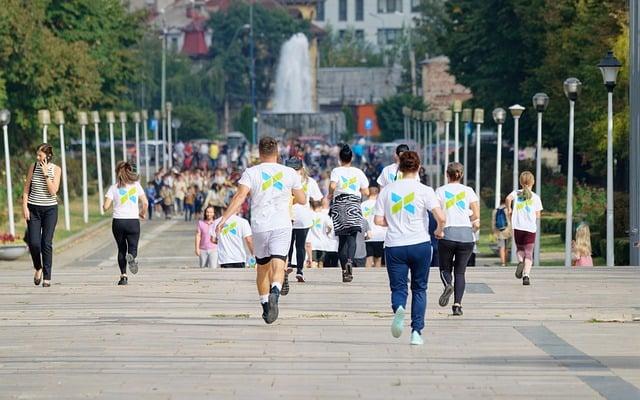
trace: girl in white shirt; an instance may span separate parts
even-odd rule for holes
[[[118,249],[118,263],[121,275],[118,285],[128,285],[127,265],[132,274],[136,274],[138,270],[138,265],[136,260],[138,244],[140,235],[140,218],[145,219],[148,202],[143,189],[138,181],[138,175],[133,172],[132,165],[126,161],[120,161],[116,167],[116,183],[110,187],[105,196],[104,210],[108,211],[113,204],[113,213],[112,230]]]

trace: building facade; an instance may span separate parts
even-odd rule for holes
[[[318,0],[316,6],[315,24],[325,29],[329,26],[340,35],[350,29],[354,29],[356,37],[361,38],[380,48],[392,45],[397,39],[401,37],[404,29],[410,29],[415,26],[414,19],[419,16],[419,10],[420,0]]]

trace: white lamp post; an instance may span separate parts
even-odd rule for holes
[[[86,127],[88,124],[88,117],[86,112],[80,111],[78,114],[78,122],[81,126],[81,134],[82,156],[82,178],[83,214],[84,224],[89,223],[88,202],[87,175],[86,143]]]
[[[516,104],[509,107],[511,113],[514,120],[514,140],[513,147],[514,145],[513,160],[513,191],[517,191],[519,186],[519,121],[520,117],[526,108],[518,104]],[[511,258],[512,262],[515,262],[517,256],[515,242],[512,235]]]
[[[445,123],[445,135],[444,140],[445,140],[444,163],[444,184],[448,183],[447,182],[447,177],[446,173],[447,167],[449,163],[449,138],[450,124],[453,118],[453,114],[451,110],[447,109],[442,112],[442,119]]]
[[[425,111],[422,113],[423,129],[422,128],[423,134],[423,163],[425,167],[425,171],[427,176],[429,176],[431,164],[430,155],[430,146],[431,140],[430,133],[428,128],[429,122],[429,113]],[[429,177],[428,181],[430,186],[434,186]]]
[[[38,110],[38,119],[39,123],[43,126],[42,134],[43,136],[43,143],[47,143],[48,139],[48,126],[51,122],[51,118],[49,110],[45,109],[40,109],[42,110]]]
[[[430,114],[430,118],[431,122],[430,126],[436,138],[435,143],[436,141],[435,164],[436,168],[434,168],[435,174],[434,172],[435,177],[436,187],[440,187],[440,176],[441,178],[440,169],[441,162],[440,149],[440,138],[438,126],[438,112],[432,111]]]
[[[419,154],[420,150],[420,140],[421,130],[420,126],[421,112],[417,110],[414,110],[413,113],[414,125],[415,129],[414,131],[416,146],[416,150]]]
[[[103,204],[104,200],[103,189],[102,167],[101,162],[100,137],[99,132],[100,116],[98,111],[91,111],[91,121],[94,125],[95,140],[96,156],[97,172],[98,184],[98,190],[100,214],[104,216]]]
[[[10,157],[8,139],[8,124],[10,123],[11,115],[10,111],[3,108],[0,112],[0,123],[3,129],[4,149],[5,163],[6,175],[7,193],[8,211],[9,233],[15,237],[15,227],[13,205],[12,182],[10,164]]]
[[[64,215],[65,229],[69,231],[70,229],[70,216],[69,211],[68,188],[67,174],[66,159],[66,155],[64,133],[64,128],[65,120],[63,111],[58,110],[54,114],[55,123],[59,125],[60,139],[61,162],[62,176],[63,195],[64,209]]]
[[[598,65],[601,71],[604,83],[608,93],[608,119],[607,142],[607,194],[606,217],[606,237],[607,235],[606,262],[608,267],[612,267],[615,265],[614,258],[614,210],[613,187],[613,91],[616,85],[617,76],[622,64],[615,57],[610,50]]]
[[[179,129],[181,126],[181,120],[177,118],[173,118],[172,121],[172,128],[175,129],[175,135],[173,136],[174,142],[175,143],[177,143],[179,141],[178,137]]]
[[[115,171],[115,150],[114,133],[115,113],[112,111],[108,111],[106,114],[107,122],[109,126],[110,142],[110,158],[111,170],[112,184],[116,184]]]
[[[166,115],[166,110],[163,103],[162,111],[160,111],[162,128],[161,134],[162,140],[162,164],[163,168],[167,168],[168,164],[167,153],[167,138]]]
[[[141,117],[139,112],[133,112],[132,117],[133,121],[135,125],[135,143],[136,165],[136,171],[139,175],[141,166],[140,163],[140,157],[139,128]]]
[[[542,115],[548,106],[549,98],[545,93],[538,93],[533,96],[533,105],[537,112],[537,137],[536,160],[536,193],[540,196],[542,196],[542,181],[541,183],[542,171]],[[534,260],[540,264],[540,239],[542,234],[540,218],[537,218],[537,233],[534,248]]]
[[[122,148],[123,156],[122,160],[126,162],[128,159],[127,155],[126,134],[127,113],[125,112],[120,112],[119,115],[119,120],[121,124],[122,140]]]
[[[154,110],[154,118],[156,121],[154,132],[155,152],[155,172],[157,173],[159,169],[159,134],[159,126],[161,122],[161,114],[159,110]]]
[[[571,267],[571,247],[572,237],[573,215],[573,187],[574,129],[574,115],[575,103],[581,90],[581,82],[576,78],[569,78],[563,83],[564,92],[570,103],[569,128],[568,159],[567,157],[567,194],[566,215],[565,238],[565,267]]]
[[[149,164],[149,160],[148,137],[148,133],[147,129],[148,125],[148,114],[147,110],[142,110],[141,115],[143,126],[144,153],[145,171],[146,182],[150,182]]]
[[[475,174],[475,187],[476,195],[480,198],[480,194],[481,186],[480,188],[481,154],[481,126],[484,122],[484,110],[479,108],[475,108],[473,114],[473,121],[476,125],[476,143]]]
[[[463,148],[464,152],[463,157],[463,164],[466,172],[468,170],[468,144],[467,125],[472,122],[472,110],[467,108],[462,110],[462,121],[464,122],[463,133],[464,136],[463,141]],[[463,177],[463,184],[467,186],[468,179],[468,175],[469,174],[465,173]]]
[[[462,102],[459,100],[455,100],[453,104],[453,109],[455,120],[455,140],[454,161],[459,163],[459,147],[460,149],[459,142],[460,142],[459,137],[460,124],[459,123],[460,118],[460,114],[462,110]]]
[[[497,108],[493,110],[492,114],[494,121],[497,125],[497,144],[496,167],[495,199],[494,206],[495,209],[498,209],[500,205],[501,187],[501,178],[502,144],[502,127],[506,119],[506,111],[502,108]]]
[[[172,168],[173,166],[173,152],[172,129],[172,102],[167,102],[165,106],[166,111],[167,115],[167,121],[168,143],[168,159],[169,167]]]

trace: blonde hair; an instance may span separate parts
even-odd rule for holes
[[[117,187],[123,187],[128,184],[132,184],[138,181],[138,175],[133,171],[133,167],[129,162],[125,161],[120,161],[117,165],[115,170],[116,174]]]
[[[532,198],[532,192],[530,188],[534,186],[535,180],[534,175],[529,171],[524,171],[520,174],[519,181],[522,188],[522,195],[526,201]]]
[[[591,256],[592,252],[590,237],[590,229],[588,224],[584,222],[579,224],[576,230],[575,249],[574,247],[575,253],[579,256]]]

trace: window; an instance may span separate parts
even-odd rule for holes
[[[343,40],[347,32],[347,31],[343,29],[344,30],[339,30],[338,32],[338,36],[340,40]]]
[[[364,19],[364,0],[356,0],[355,5],[356,8],[355,13],[355,20],[358,21],[363,21]]]
[[[378,44],[381,48],[395,43],[402,35],[402,29],[378,29]]]
[[[403,5],[402,7],[403,0],[378,0],[378,13],[388,13],[403,12]]]
[[[172,36],[171,39],[170,46],[170,50],[174,52],[177,52],[178,50],[178,37]]]
[[[420,10],[421,0],[411,0],[411,12],[413,13],[420,12]]]
[[[364,42],[364,30],[358,29],[359,30],[355,30],[355,36],[356,40],[360,42]]]
[[[339,21],[347,21],[347,0],[339,0]]]
[[[325,4],[324,0],[319,0],[316,5],[316,20],[319,21],[324,21],[325,19]]]

